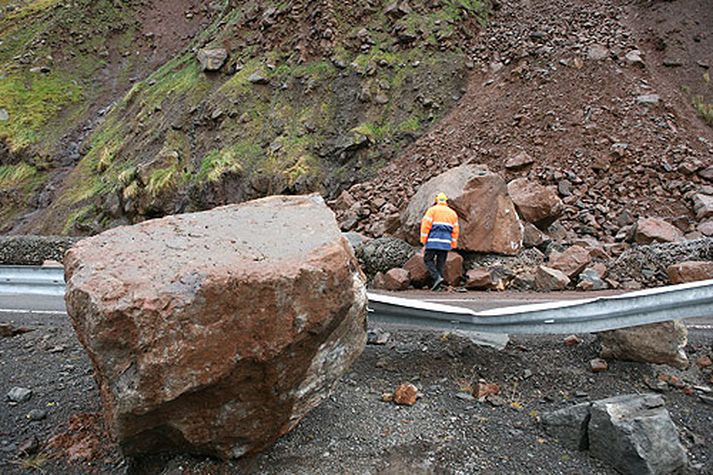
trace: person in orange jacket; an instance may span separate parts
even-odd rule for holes
[[[420,242],[425,245],[424,262],[433,281],[432,290],[437,290],[443,283],[443,274],[447,258],[448,251],[456,248],[459,235],[459,224],[456,212],[448,206],[448,197],[443,193],[439,193],[435,199],[435,204],[428,209],[421,222]]]

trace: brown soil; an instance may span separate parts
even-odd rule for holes
[[[703,69],[695,63],[708,61],[713,43],[704,20],[713,14],[713,3],[700,1],[652,2],[593,1],[584,6],[580,2],[502,1],[490,26],[482,34],[473,55],[476,66],[465,94],[452,112],[371,182],[354,186],[349,191],[364,208],[371,208],[352,229],[374,235],[382,232],[385,214],[373,205],[378,195],[402,210],[421,182],[460,163],[484,163],[509,179],[525,175],[552,186],[566,180],[572,183],[572,195],[563,197],[568,206],[563,224],[571,230],[612,240],[620,228],[615,219],[625,210],[634,215],[681,218],[678,224],[687,231],[694,230],[689,196],[705,182],[681,165],[697,162],[696,168],[713,165],[713,130],[698,117],[691,104],[691,92],[710,95],[711,87],[701,79]],[[522,150],[535,157],[535,164],[528,170],[517,172],[504,170],[504,160]],[[610,56],[598,61],[587,58],[589,47],[595,43],[607,47]],[[642,49],[645,67],[629,64],[623,56],[634,49]],[[637,95],[658,94],[662,100],[654,106],[637,104]],[[662,66],[663,58],[670,54],[681,60],[685,66],[674,68]]]

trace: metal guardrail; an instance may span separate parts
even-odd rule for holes
[[[675,285],[612,296],[571,301],[543,303],[501,308],[478,312],[465,308],[372,293],[368,293],[370,321],[410,327],[420,327],[467,332],[473,335],[480,333],[482,338],[500,340],[502,336],[509,334],[560,334],[597,332],[679,319],[713,316],[713,280]],[[31,294],[64,295],[64,270],[60,267],[0,266],[0,294]]]
[[[36,295],[64,295],[64,267],[12,266],[0,266],[0,295],[19,295],[23,294]]]
[[[569,334],[597,332],[679,319],[713,316],[713,279],[640,291],[614,296],[563,302],[541,303],[476,312],[468,309],[377,294],[369,293],[370,321],[417,327],[426,326],[445,330],[505,334]]]

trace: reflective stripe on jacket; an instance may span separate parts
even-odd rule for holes
[[[425,244],[426,249],[433,249],[448,250],[456,248],[459,235],[459,227],[457,215],[454,211],[445,204],[437,204],[428,209],[421,222],[421,233],[420,240],[422,244]]]

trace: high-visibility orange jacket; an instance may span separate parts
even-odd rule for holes
[[[439,203],[429,208],[421,221],[421,230],[420,241],[428,249],[450,250],[456,248],[459,235],[459,227],[458,218],[456,212],[450,208],[444,203]]]

